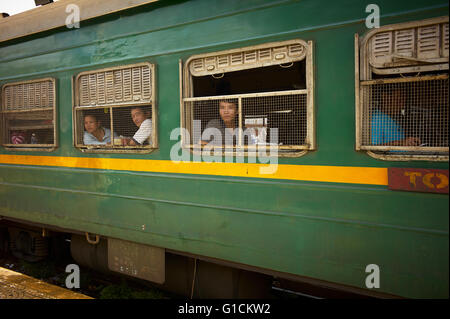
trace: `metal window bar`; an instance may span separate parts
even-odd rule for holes
[[[212,141],[215,147],[222,147],[222,149],[252,149],[271,146],[275,141],[270,141],[270,130],[278,129],[278,141],[275,142],[280,150],[305,150],[311,147],[306,144],[307,136],[307,112],[308,90],[283,91],[219,96],[183,98],[184,108],[183,112],[185,128],[190,136],[184,138],[183,144],[185,148],[197,149],[201,148],[200,141],[207,127],[218,128],[221,134],[227,134],[224,126],[220,127],[221,119],[219,111],[219,102],[224,100],[236,106],[236,127],[240,129],[233,137],[233,144],[229,145],[232,140],[225,140],[222,135],[222,141]],[[250,139],[257,137],[254,141]]]
[[[406,155],[406,151],[414,154],[422,154],[426,152],[448,153],[448,112],[449,108],[448,93],[448,74],[431,76],[381,79],[360,82],[360,94],[361,98],[360,111],[361,130],[360,134],[361,142],[361,149],[377,151],[387,151],[394,155]]]

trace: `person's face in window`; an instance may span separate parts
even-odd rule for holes
[[[85,129],[87,132],[92,134],[97,131],[100,127],[100,122],[93,116],[86,116],[84,120],[84,125]]]
[[[131,116],[133,121],[137,127],[140,127],[141,123],[147,119],[147,117],[145,113],[142,109],[138,108],[136,108],[131,110]]]
[[[223,101],[219,103],[219,112],[222,119],[225,123],[234,123],[234,119],[236,115],[237,111],[236,105],[234,103],[224,102]]]
[[[405,108],[405,104],[406,100],[404,92],[398,89],[395,89],[391,92],[385,92],[383,95],[383,108],[385,112],[395,115],[401,111],[401,109]]]

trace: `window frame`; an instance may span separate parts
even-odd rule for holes
[[[300,94],[306,94],[306,130],[305,143],[302,145],[284,145],[278,146],[279,150],[297,150],[289,153],[278,152],[278,157],[298,157],[304,155],[309,151],[316,150],[314,92],[314,45],[313,41],[306,41],[299,39],[292,39],[285,41],[269,42],[257,45],[193,55],[188,58],[184,64],[181,59],[179,64],[180,82],[180,121],[182,129],[186,128],[185,114],[186,114],[185,102],[225,99],[238,99],[238,115],[242,124],[242,105],[241,101],[243,98],[273,96],[278,96]],[[265,66],[279,65],[289,63],[305,61],[306,70],[305,75],[306,89],[292,90],[282,90],[259,93],[251,93],[235,94],[216,96],[209,96],[193,97],[194,88],[193,81],[194,76],[191,72],[191,63],[196,60],[204,59],[204,61],[210,61],[216,57],[216,63],[214,69],[205,62],[204,66],[206,71],[200,73],[196,76],[211,75],[218,75],[229,72],[261,68]],[[288,56],[280,57],[286,53],[273,51],[272,53],[273,57],[269,60],[256,62],[252,64],[237,66],[232,64],[232,54],[242,54],[242,60],[245,61],[245,52],[264,50],[282,47],[292,45],[301,45],[304,51],[299,57],[292,58]],[[216,154],[221,155],[240,155],[249,156],[248,152],[256,150],[255,146],[238,144],[228,147],[224,146],[220,148]],[[187,144],[184,130],[182,130],[181,139],[181,145],[183,149],[188,149],[195,154],[201,154],[203,147],[198,144]],[[229,67],[220,67],[220,57],[229,55]],[[258,150],[269,150],[270,146],[265,146],[258,145]]]
[[[58,148],[59,143],[58,138],[58,120],[57,103],[56,78],[50,77],[43,78],[40,78],[28,80],[5,83],[1,86],[0,113],[0,120],[2,124],[1,126],[0,135],[1,146],[8,150],[15,151],[40,151],[51,152]],[[52,118],[53,140],[54,144],[20,144],[4,143],[5,134],[7,134],[8,127],[2,114],[12,113],[16,113],[19,111],[10,110],[10,111],[2,109],[7,106],[5,101],[6,97],[5,91],[8,86],[16,86],[25,84],[38,83],[40,82],[50,82],[53,92],[53,100],[52,105],[53,106],[39,109],[41,107],[33,107],[37,109],[30,112],[48,111],[52,111]],[[22,112],[24,113],[30,110],[22,110],[18,112]]]
[[[156,90],[156,64],[148,62],[141,62],[130,64],[120,65],[112,67],[83,71],[72,77],[72,86],[73,90],[72,99],[72,110],[73,146],[83,152],[108,153],[150,153],[159,148],[158,142],[157,113]],[[109,72],[113,72],[118,70],[131,69],[148,65],[150,72],[150,89],[151,95],[149,101],[139,101],[113,102],[109,103],[107,102],[100,104],[96,103],[89,106],[80,105],[80,88],[79,81],[82,76]],[[124,146],[114,145],[113,136],[113,131],[114,127],[113,122],[112,110],[116,108],[136,107],[135,106],[147,107],[151,105],[152,111],[152,123],[151,144],[143,146]],[[77,143],[77,137],[84,132],[84,126],[80,129],[77,124],[77,112],[88,110],[95,110],[108,109],[110,113],[110,128],[112,133],[111,140],[111,144],[101,145],[86,145],[82,143]],[[105,79],[105,90],[107,85]],[[107,94],[105,91],[105,99]],[[113,94],[115,92],[113,87]]]
[[[368,145],[363,143],[363,139],[364,95],[364,88],[373,85],[381,84],[414,82],[434,80],[448,80],[448,72],[449,68],[448,57],[448,51],[446,52],[444,47],[440,51],[441,57],[420,60],[413,56],[404,59],[400,58],[395,62],[386,62],[384,69],[378,65],[371,65],[370,61],[371,55],[369,46],[373,37],[380,33],[397,32],[411,29],[423,27],[434,25],[447,24],[446,32],[448,37],[448,28],[449,16],[441,17],[417,21],[387,25],[368,32],[360,38],[359,34],[355,34],[354,42],[355,44],[355,121],[356,125],[355,148],[358,151],[365,151],[369,155],[377,159],[392,161],[424,160],[435,161],[449,161],[448,147],[394,146],[390,146]],[[427,71],[442,72],[448,71],[446,74],[401,77],[402,73],[423,72]],[[394,151],[421,152],[441,152],[434,154],[401,154],[401,152],[397,154],[381,154],[376,151]],[[372,73],[383,76],[396,75],[401,75],[397,78],[372,79]],[[445,44],[444,34],[443,31],[440,35],[441,46]],[[414,39],[414,45],[418,45],[418,40]],[[393,47],[396,43],[390,43]]]

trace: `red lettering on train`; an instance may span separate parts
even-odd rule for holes
[[[388,168],[388,188],[392,190],[414,191],[419,192],[425,192],[444,193],[448,194],[449,190],[449,175],[448,170],[438,169],[428,169],[406,168]]]

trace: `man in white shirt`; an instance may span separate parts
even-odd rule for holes
[[[152,120],[148,118],[149,116],[148,111],[141,107],[134,107],[131,111],[131,116],[134,123],[139,128],[132,138],[128,140],[127,145],[133,146],[138,145],[143,145],[145,141],[150,141],[150,136],[152,132]]]

